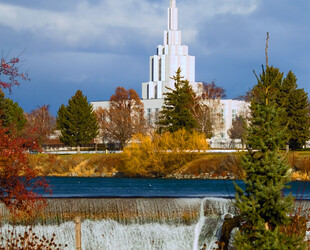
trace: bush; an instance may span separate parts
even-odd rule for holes
[[[136,176],[143,175],[141,176],[159,177],[170,173],[185,165],[189,161],[193,160],[198,151],[207,149],[208,145],[204,135],[195,132],[191,133],[187,132],[184,128],[173,133],[167,132],[161,135],[155,133],[152,137],[139,134],[134,136],[132,144],[124,149],[125,161],[125,165],[124,172],[131,176]]]

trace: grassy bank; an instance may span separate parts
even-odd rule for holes
[[[124,154],[91,154],[69,155],[49,155],[45,154],[29,155],[29,160],[32,167],[34,167],[41,176],[79,176],[92,177],[96,176],[109,177],[117,176],[132,177],[138,176],[141,177],[153,177],[151,168],[148,173],[139,174],[135,171],[133,172],[132,168],[127,167],[126,163],[128,160]],[[176,178],[241,178],[245,175],[240,165],[242,153],[226,153],[228,154],[218,153],[209,154],[201,153],[196,153],[194,157],[188,158],[183,166],[176,168],[166,168],[161,177]],[[298,179],[307,180],[310,170],[310,151],[302,151],[298,152],[289,152],[289,162],[292,167],[292,175],[294,179]]]

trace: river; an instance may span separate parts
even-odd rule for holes
[[[234,181],[228,180],[206,180],[142,179],[109,178],[47,177],[49,182],[53,189],[53,194],[47,197],[47,207],[41,212],[33,223],[33,232],[40,237],[44,236],[49,238],[55,233],[55,242],[69,245],[65,249],[75,249],[75,225],[73,221],[76,216],[80,216],[82,220],[82,249],[89,250],[103,249],[108,250],[186,250],[213,249],[219,239],[222,226],[225,216],[229,215],[233,216],[237,213],[233,205],[234,191]],[[284,191],[287,195],[290,191],[299,198],[306,199],[296,203],[296,208],[301,206],[303,211],[309,211],[309,201],[310,195],[307,182],[293,182],[290,189]],[[9,230],[13,227],[4,219],[1,228],[3,235]],[[17,233],[23,233],[26,227],[21,225],[14,228]],[[240,181],[236,181],[240,186],[244,184]],[[2,206],[2,214],[7,214]]]

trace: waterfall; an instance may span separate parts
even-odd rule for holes
[[[229,200],[224,199],[210,198],[204,198],[201,202],[200,213],[199,220],[195,227],[193,247],[193,250],[206,249],[213,249],[216,245],[216,241],[218,241],[220,237],[220,233],[222,224],[223,224],[224,216],[229,213],[235,213],[235,209]],[[207,209],[205,208],[207,204]]]
[[[193,249],[197,250],[202,248],[205,243],[210,250],[218,238],[224,215],[228,213],[234,213],[233,207],[229,201],[224,199],[209,198],[199,199],[178,199],[142,198],[138,199],[52,199],[48,200],[48,205],[41,216],[31,230],[39,237],[44,236],[50,239],[55,232],[55,243],[68,244],[67,249],[74,249],[75,244],[74,225],[72,217],[78,215],[82,217],[82,249],[104,249],[109,250],[120,249],[151,250],[155,249],[172,250],[186,250]],[[12,230],[12,226],[7,223],[1,226],[3,236],[8,230]],[[21,233],[25,230],[25,226],[20,225],[14,227],[15,233]]]
[[[178,250],[183,250],[191,249],[193,235],[194,225],[171,225],[155,223],[149,224],[135,224],[125,225],[112,220],[104,220],[96,221],[86,220],[82,222],[82,250],[96,250],[101,249],[112,250],[116,249],[123,250],[133,249],[138,250],[155,249]],[[74,222],[66,222],[59,225],[37,225],[31,228],[36,236],[40,237],[44,236],[49,239],[51,238],[53,233],[55,234],[55,242],[69,245],[64,249],[75,250]],[[24,233],[25,227],[23,226],[15,226],[15,233]],[[3,234],[9,230],[12,230],[12,226],[7,224],[2,227]]]

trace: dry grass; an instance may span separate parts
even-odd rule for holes
[[[241,178],[244,176],[244,172],[240,165],[240,158],[241,158],[239,154],[217,154],[213,155],[206,155],[201,158],[193,160],[177,171],[179,173],[197,175],[207,173],[212,173],[215,175],[223,175],[223,173],[230,173],[235,175],[236,177]]]
[[[119,169],[122,165],[122,158],[120,154],[114,155],[97,154],[89,155],[85,154],[77,155],[51,155],[41,154],[39,155],[30,155],[29,157],[30,165],[35,168],[39,175],[44,176],[107,176],[111,175]]]
[[[54,155],[40,154],[38,155],[29,155],[30,165],[36,169],[39,175],[44,176],[112,176],[117,172],[122,173],[126,176],[132,176],[131,170],[127,168],[125,162],[127,158],[122,154],[91,154],[69,155]],[[241,166],[242,153],[222,154],[210,154],[198,153],[193,156],[183,156],[184,165],[180,166],[176,163],[172,153],[166,157],[164,170],[162,176],[174,173],[188,175],[196,175],[208,173],[214,174],[214,176],[225,175],[229,172],[238,178],[244,178],[244,172]],[[310,155],[302,151],[298,152],[290,153],[288,160],[293,169],[292,176],[293,180],[310,180]],[[148,171],[153,174],[151,167]],[[134,169],[137,170],[135,165]]]

